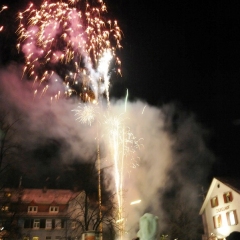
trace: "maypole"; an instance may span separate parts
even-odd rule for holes
[[[98,190],[99,206],[99,222],[100,220],[99,229],[99,240],[102,240],[102,230],[103,232],[102,223],[102,212],[101,207],[102,203],[101,192],[101,167],[100,150],[99,141],[98,126],[97,129],[97,156],[98,172]]]

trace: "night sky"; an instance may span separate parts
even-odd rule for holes
[[[240,85],[239,81],[240,75],[240,1],[192,1],[188,0],[182,1],[161,1],[125,0],[113,1],[106,1],[109,11],[118,21],[124,36],[122,42],[123,48],[119,54],[122,61],[122,77],[115,77],[110,90],[111,96],[116,98],[123,97],[128,89],[129,93],[129,100],[141,99],[151,105],[160,107],[172,102],[177,104],[186,111],[194,114],[198,122],[202,124],[210,133],[206,143],[217,159],[212,168],[211,176],[237,176],[239,171],[240,141]],[[0,37],[1,51],[1,64],[5,65],[13,60],[21,63],[23,57],[17,54],[15,47],[16,36],[14,34],[15,14],[18,9],[24,10],[28,1],[17,0],[10,4],[5,0],[1,3],[10,7],[0,15],[1,22],[6,26]]]
[[[123,72],[126,76],[124,86],[128,88],[132,98],[139,97],[154,105],[160,106],[169,102],[177,102],[187,111],[193,112],[196,116],[197,120],[210,130],[211,135],[207,144],[214,153],[217,159],[212,170],[212,176],[239,176],[240,136],[240,85],[239,81],[240,73],[240,1],[190,1],[121,1],[121,18],[126,39],[124,49]]]

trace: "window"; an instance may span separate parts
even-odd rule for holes
[[[222,225],[222,220],[221,215],[217,215],[213,217],[214,224],[214,228],[220,228]]]
[[[40,219],[34,219],[33,226],[33,228],[38,228],[36,229],[40,228]]]
[[[36,213],[38,211],[38,207],[36,206],[28,206],[28,212],[31,213]]]
[[[29,240],[29,237],[23,237],[23,240]]]
[[[51,236],[46,236],[46,240],[52,239],[51,238]]]
[[[74,229],[77,227],[77,222],[76,221],[72,221],[71,224],[71,228]]]
[[[5,192],[5,197],[9,197],[7,198],[11,197],[11,192]]]
[[[3,205],[2,204],[1,211],[6,212],[10,211],[9,210],[9,206],[7,205]]]
[[[49,208],[49,212],[55,213],[59,212],[59,207],[57,206],[52,206]]]
[[[51,229],[52,227],[52,219],[46,219],[46,227],[47,229]]]
[[[229,227],[230,226],[237,225],[238,223],[237,214],[236,210],[232,210],[234,211],[230,211],[226,213],[228,222]]]
[[[32,240],[39,240],[39,237],[33,237]]]
[[[55,219],[55,227],[56,229],[60,229],[61,227],[61,219]]]
[[[225,203],[227,203],[232,202],[233,198],[233,197],[231,192],[228,192],[223,194],[224,202]]]
[[[211,204],[212,208],[218,206],[218,199],[219,198],[215,197],[211,199]]]

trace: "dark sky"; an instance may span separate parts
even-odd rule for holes
[[[110,0],[106,1],[109,11],[118,21],[124,35],[122,43],[123,47],[120,54],[122,62],[122,69],[123,77],[116,79],[111,90],[111,94],[116,97],[124,96],[128,88],[130,100],[140,98],[153,105],[161,107],[164,103],[175,102],[181,104],[183,108],[194,113],[196,117],[212,134],[208,144],[218,159],[213,168],[213,175],[238,175],[238,171],[240,151],[240,85],[239,81],[240,75],[240,1],[192,1],[188,0],[178,1],[169,0],[165,1],[122,0],[116,1]],[[10,25],[16,24],[14,15],[10,14],[20,8],[25,9],[27,1],[16,0],[11,6],[4,0],[3,3],[9,6],[8,14],[5,10],[0,16],[7,22],[6,31],[1,37],[2,63],[8,62],[12,59],[16,59],[14,32]],[[18,57],[18,61],[22,60]]]
[[[240,150],[240,85],[239,81],[240,73],[240,1],[185,1],[122,1],[123,26],[126,38],[124,55],[125,59],[123,63],[130,95],[141,97],[151,104],[160,106],[166,102],[177,101],[186,109],[195,113],[198,120],[213,132],[209,145],[218,159],[213,168],[213,175],[238,175]]]

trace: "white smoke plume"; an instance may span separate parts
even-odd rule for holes
[[[183,111],[179,111],[175,104],[167,104],[161,108],[148,105],[146,102],[139,100],[127,103],[126,113],[125,111],[125,99],[111,100],[111,111],[118,116],[124,113],[126,124],[137,139],[141,139],[142,145],[137,153],[139,166],[127,169],[124,181],[124,213],[127,219],[126,226],[126,230],[129,231],[129,239],[135,237],[138,224],[138,220],[146,211],[150,211],[159,217],[160,221],[160,230],[165,228],[164,220],[166,216],[164,209],[163,193],[164,189],[170,189],[175,183],[175,179],[181,186],[181,192],[186,193],[192,193],[195,199],[198,193],[197,184],[201,184],[204,178],[208,173],[208,169],[211,165],[213,157],[211,152],[206,148],[203,128],[196,121],[193,114],[189,114]],[[58,139],[61,145],[61,150],[54,161],[58,164],[66,163],[72,159],[78,159],[82,161],[87,161],[91,160],[95,153],[97,144],[96,139],[96,123],[91,126],[82,124],[78,122],[72,110],[76,108],[78,103],[70,99],[61,99],[52,103],[46,94],[40,98],[35,98],[32,87],[32,83],[21,79],[21,67],[13,64],[7,68],[0,71],[0,102],[1,110],[7,110],[10,114],[11,118],[18,117],[22,119],[21,124],[17,125],[17,135],[29,152],[33,151],[37,146],[43,144],[46,139]],[[36,159],[32,159],[26,158],[25,165],[36,164]],[[131,201],[141,200],[140,204],[130,205]],[[101,117],[105,114],[100,112]]]

